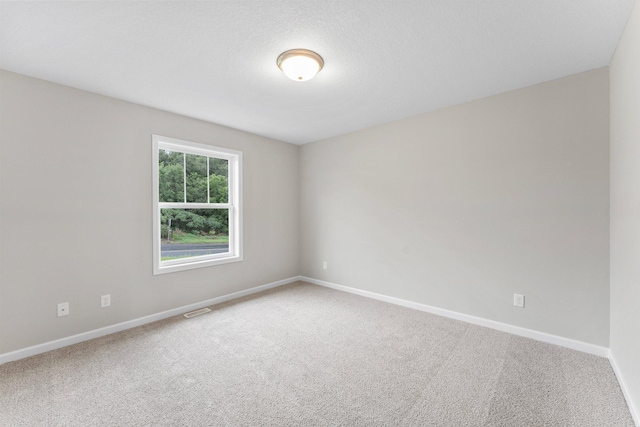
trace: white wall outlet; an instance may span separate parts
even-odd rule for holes
[[[514,294],[514,306],[524,308],[524,295],[518,294]]]
[[[107,307],[110,306],[111,302],[110,294],[108,295],[102,295],[101,298],[101,308]]]
[[[69,303],[67,302],[63,302],[65,303],[59,303],[57,306],[57,315],[58,317],[67,316],[69,313]]]
[[[328,269],[328,265],[327,261],[323,261],[323,269],[326,270]]]

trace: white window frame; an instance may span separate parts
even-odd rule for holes
[[[242,152],[225,148],[196,143],[173,138],[156,135],[152,135],[153,205],[153,274],[155,275],[205,267],[234,262],[243,261],[242,240]],[[200,203],[182,202],[168,203],[159,201],[159,153],[160,149],[224,159],[228,160],[228,178],[229,188],[228,203]],[[225,253],[200,256],[161,261],[161,234],[160,213],[163,208],[184,209],[197,209],[224,208],[229,210],[229,251]]]

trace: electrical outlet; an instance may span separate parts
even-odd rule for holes
[[[514,306],[524,308],[524,295],[516,294],[514,294]]]
[[[63,302],[65,303],[59,303],[57,306],[57,315],[58,317],[67,316],[69,313],[69,303],[67,302]]]
[[[110,293],[109,295],[105,295],[101,296],[101,308],[104,308],[110,306],[111,302]]]
[[[326,270],[328,269],[328,265],[327,261],[323,261],[323,269]]]

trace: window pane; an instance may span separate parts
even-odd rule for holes
[[[161,261],[166,261],[174,259],[194,257],[212,254],[229,252],[229,214],[228,209],[161,209],[160,229],[161,245]]]
[[[186,166],[186,177],[187,181],[186,190],[187,194],[186,201],[194,203],[207,203],[207,157],[191,154],[185,154]]]
[[[210,200],[211,203],[228,203],[228,160],[217,158],[209,158],[209,170],[210,174],[209,178]]]
[[[184,160],[183,153],[160,149],[159,152],[159,202],[184,202]]]

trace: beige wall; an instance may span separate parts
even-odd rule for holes
[[[635,410],[636,422],[640,422],[640,5],[637,1],[610,67],[611,95],[611,335],[610,348],[623,379],[629,403]]]
[[[609,344],[609,162],[608,69],[600,69],[299,147],[208,123],[5,72],[0,72],[1,107],[0,114],[0,354],[301,274],[323,280],[605,346]],[[159,276],[151,275],[151,137],[152,133],[242,150],[244,154],[245,249],[243,262]],[[70,301],[71,315],[62,319],[54,316],[57,302]],[[512,307],[513,292],[526,294],[526,309]],[[99,309],[99,295],[112,294],[112,308]]]
[[[6,72],[0,70],[0,243],[0,354],[275,281],[298,275],[298,147],[239,131]],[[244,152],[244,261],[196,270],[152,276],[151,134],[156,134],[240,150]],[[70,316],[56,318],[56,304],[70,301]],[[99,303],[101,294],[112,294],[112,307],[101,310]]]
[[[609,338],[609,115],[608,68],[592,71],[306,145],[301,147],[301,204],[302,274],[310,277],[608,347]],[[513,293],[526,295],[526,309],[513,307]],[[328,261],[328,270],[321,269],[324,260]]]

